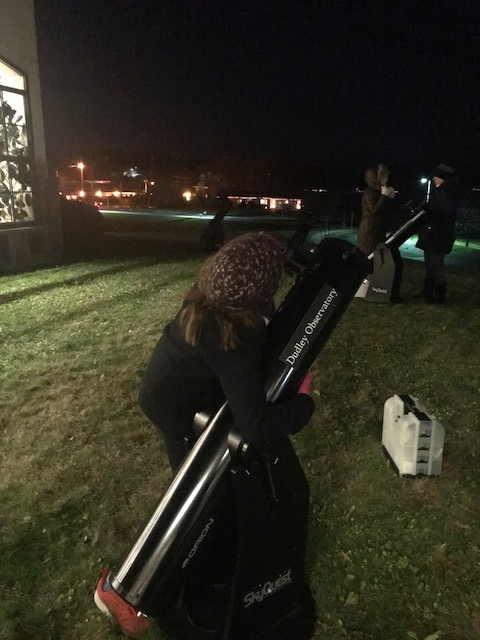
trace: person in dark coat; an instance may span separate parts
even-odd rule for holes
[[[395,191],[392,186],[388,186],[389,170],[383,163],[377,166],[367,169],[364,174],[366,186],[362,196],[361,207],[361,215],[358,233],[358,246],[367,256],[374,251],[378,244],[385,243],[388,223],[388,217],[391,212]],[[395,264],[395,270],[390,299],[391,304],[402,302],[400,295],[400,289],[403,270],[403,261],[398,248],[391,248],[391,254]]]
[[[429,214],[425,222],[418,232],[418,239],[416,246],[424,251],[425,273],[423,288],[415,297],[422,298],[434,303],[444,303],[446,299],[447,284],[444,262],[445,256],[451,252],[454,244],[456,235],[455,226],[458,210],[461,200],[461,195],[458,178],[455,169],[445,164],[440,164],[434,169],[432,179],[433,187],[426,208]]]
[[[378,243],[385,242],[386,236],[386,214],[390,207],[391,201],[395,196],[395,192],[393,188],[387,186],[389,172],[387,168],[383,163],[377,167],[373,167],[366,170],[364,175],[366,186],[362,196],[361,205],[361,215],[358,233],[358,247],[367,255],[374,251]]]
[[[306,425],[313,412],[315,404],[309,394],[311,374],[307,374],[295,394],[273,403],[266,400],[263,375],[266,320],[274,311],[273,297],[278,287],[283,269],[283,246],[273,237],[264,233],[247,233],[233,239],[207,260],[201,269],[198,282],[190,291],[174,320],[167,325],[153,352],[144,374],[139,397],[141,408],[163,436],[168,459],[173,470],[177,470],[187,453],[184,439],[194,439],[193,422],[196,412],[217,410],[227,399],[237,428],[243,437],[250,442],[270,440],[295,433]],[[108,567],[100,578],[94,596],[97,607],[116,622],[125,633],[138,636],[149,626],[149,620],[141,616],[112,589]]]
[[[282,402],[271,403],[266,401],[263,377],[263,349],[266,325],[264,319],[274,312],[273,295],[278,287],[283,267],[283,247],[274,237],[261,233],[246,233],[228,242],[205,263],[200,272],[198,283],[192,288],[174,320],[168,324],[154,350],[143,377],[140,393],[140,404],[144,412],[158,429],[164,440],[167,454],[173,470],[178,468],[186,454],[185,438],[193,438],[193,418],[197,412],[217,409],[226,397],[237,427],[247,441],[267,440],[296,432],[308,422],[315,405],[308,395],[296,395]]]

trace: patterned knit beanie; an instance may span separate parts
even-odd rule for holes
[[[221,311],[234,310],[249,310],[262,312],[271,302],[274,294],[278,288],[283,268],[283,247],[281,243],[270,235],[261,232],[244,234],[235,238],[226,244],[204,264],[200,271],[199,282],[199,288],[205,295],[207,300],[212,306]]]

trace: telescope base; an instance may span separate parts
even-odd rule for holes
[[[195,594],[190,594],[190,602],[182,601],[169,615],[158,622],[162,630],[173,640],[308,640],[312,636],[316,618],[314,601],[309,588],[306,584],[300,602],[292,603],[291,608],[286,611],[280,612],[277,620],[257,633],[245,634],[245,630],[235,630],[225,631],[225,621],[228,616],[229,603],[231,598],[230,587],[226,585],[209,585]]]
[[[251,459],[235,465],[230,472],[231,497],[224,507],[234,505],[236,533],[227,535],[225,526],[216,530],[209,552],[188,576],[172,608],[157,619],[160,626],[176,640],[306,640],[310,637],[315,619],[315,609],[310,591],[305,582],[304,573],[309,497],[308,484],[291,442],[287,437],[261,447]],[[195,558],[207,549],[202,544]],[[219,553],[223,536],[223,553]]]

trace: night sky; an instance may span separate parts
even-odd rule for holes
[[[339,166],[367,166],[371,163],[430,165],[442,162],[475,168],[480,158],[480,0],[380,2],[333,1],[323,2],[207,1],[35,0],[48,152],[53,157],[75,158],[114,149],[133,151],[154,150],[167,156],[204,159],[224,154],[286,154],[292,158],[317,160]]]

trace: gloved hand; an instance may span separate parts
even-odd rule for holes
[[[310,394],[312,381],[313,377],[311,372],[308,372],[302,380],[298,388],[298,393],[301,394]]]
[[[394,198],[395,196],[395,190],[393,187],[389,186],[382,186],[381,189],[381,194],[390,198]]]

